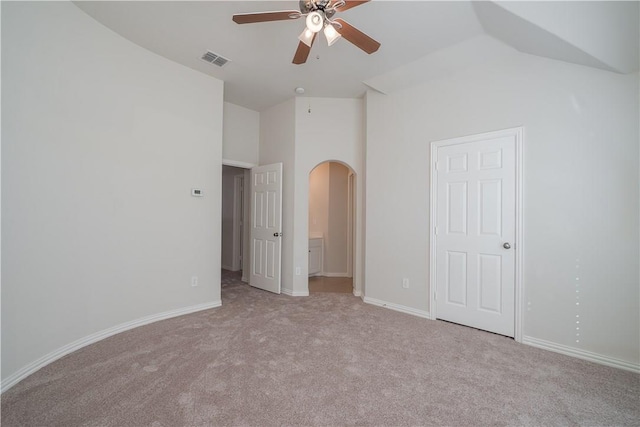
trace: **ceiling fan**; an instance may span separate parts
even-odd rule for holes
[[[342,12],[367,2],[370,0],[299,0],[299,11],[291,10],[237,14],[233,15],[233,21],[240,24],[296,19],[306,16],[306,27],[298,38],[300,41],[292,62],[297,65],[305,63],[318,33],[323,30],[329,46],[333,44],[342,37],[367,53],[370,54],[378,50],[380,43],[341,19],[332,19],[336,12]]]

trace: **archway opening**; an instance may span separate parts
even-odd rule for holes
[[[325,161],[314,168],[309,175],[309,261],[308,268],[310,293],[325,292],[353,293],[354,289],[353,273],[354,269],[355,193],[355,174],[349,166],[337,161]]]

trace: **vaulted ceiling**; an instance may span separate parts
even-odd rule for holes
[[[563,2],[373,1],[340,13],[340,17],[380,42],[382,46],[375,54],[368,55],[343,39],[329,48],[322,36],[316,41],[306,64],[296,66],[291,62],[298,43],[297,37],[304,27],[304,19],[239,25],[230,20],[234,13],[298,9],[298,1],[137,1],[79,1],[74,3],[98,21],[133,42],[164,57],[225,81],[225,101],[259,111],[292,97],[296,87],[304,87],[305,95],[323,97],[360,97],[369,86],[382,91],[391,90],[399,84],[393,70],[402,69],[415,80],[426,78],[440,70],[452,71],[451,59],[443,69],[440,52],[452,46],[459,56],[453,64],[485,60],[505,49],[513,50],[620,73],[638,72],[639,66],[639,2]],[[231,59],[221,69],[200,59],[207,50]]]

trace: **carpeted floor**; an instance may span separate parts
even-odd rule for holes
[[[640,375],[521,345],[508,338],[444,322],[430,321],[366,304],[350,294],[321,293],[302,298],[266,293],[228,278],[223,286],[223,307],[152,324],[111,337],[65,357],[34,374],[2,395],[2,426],[183,426],[366,425],[389,426],[414,425],[530,425],[541,426],[574,425],[611,426],[640,424]]]
[[[339,293],[353,293],[353,285],[352,278],[342,277],[332,277],[317,276],[308,278],[308,284],[309,292],[312,293],[330,292]]]

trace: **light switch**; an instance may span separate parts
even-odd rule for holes
[[[201,189],[193,188],[191,190],[191,195],[194,197],[203,197],[203,193]]]

